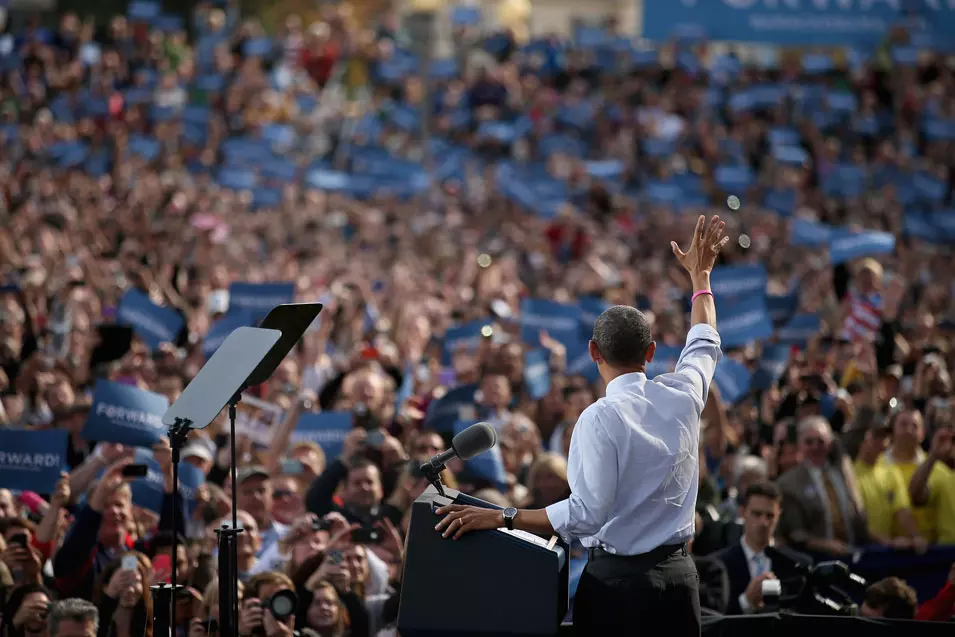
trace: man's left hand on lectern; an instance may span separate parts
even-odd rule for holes
[[[452,504],[435,509],[436,515],[446,515],[434,528],[439,531],[443,531],[442,536],[457,539],[466,533],[479,530],[491,530],[500,528],[504,526],[503,514],[501,510],[483,508],[479,507]]]

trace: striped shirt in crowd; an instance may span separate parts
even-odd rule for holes
[[[866,342],[873,342],[881,327],[882,319],[882,298],[877,294],[864,295],[854,290],[850,290],[847,299],[849,309],[843,325],[843,337],[849,340],[862,340]]]

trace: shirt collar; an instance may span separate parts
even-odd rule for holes
[[[742,549],[746,558],[747,562],[752,561],[753,557],[757,555],[765,555],[765,550],[757,552],[748,545],[744,536],[740,541]],[[775,541],[771,538],[768,546],[773,546]]]
[[[645,379],[645,373],[641,372],[633,372],[631,373],[623,374],[614,378],[606,385],[605,394],[608,397],[615,393],[621,393],[630,385]]]

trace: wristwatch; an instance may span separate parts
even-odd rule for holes
[[[503,517],[505,525],[508,530],[514,530],[514,521],[518,513],[517,508],[513,507],[508,507],[503,510]]]

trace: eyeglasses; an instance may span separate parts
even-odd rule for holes
[[[295,494],[290,490],[275,490],[273,495],[275,499],[280,499],[288,497],[291,497]]]

